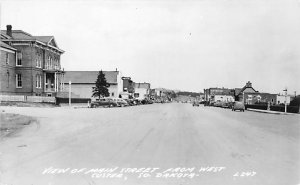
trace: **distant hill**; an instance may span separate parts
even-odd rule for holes
[[[192,92],[185,91],[181,91],[175,94],[178,94],[176,95],[186,96],[195,97],[200,96],[200,93]],[[203,94],[202,92],[201,94]]]

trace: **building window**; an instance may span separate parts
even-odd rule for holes
[[[41,76],[42,75],[38,74],[36,76],[36,88],[41,88],[41,80],[42,82]]]
[[[9,88],[9,75],[10,77],[9,71],[7,71],[7,88]]]
[[[42,86],[42,75],[39,75],[39,88],[43,87]]]
[[[22,88],[22,75],[20,74],[16,74],[16,88]]]
[[[112,91],[111,96],[114,97],[114,93]]]
[[[53,61],[51,57],[50,58],[50,69],[53,69]]]
[[[22,66],[22,52],[17,52],[17,64],[15,65],[19,66]]]
[[[39,54],[37,52],[36,57],[36,67],[38,67],[38,56]]]
[[[6,53],[6,64],[9,64],[9,53]]]
[[[139,97],[139,93],[134,93],[134,97],[137,98]]]
[[[48,59],[46,63],[46,69],[50,69],[50,64],[51,58],[52,57],[48,56]]]
[[[36,76],[36,88],[38,88],[38,85],[39,81],[38,83],[39,79],[37,74]]]
[[[37,53],[36,58],[36,67],[41,68],[41,63],[42,57],[40,56],[43,56],[39,53]]]

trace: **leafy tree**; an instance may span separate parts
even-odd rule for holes
[[[105,76],[105,74],[101,71],[103,70],[99,71],[96,82],[95,81],[96,85],[97,86],[93,87],[92,93],[93,91],[92,97],[100,97],[98,98],[104,97],[108,97],[109,95],[108,87],[110,86],[107,82]]]

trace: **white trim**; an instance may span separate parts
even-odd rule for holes
[[[12,53],[15,53],[16,49],[15,51],[11,50],[1,47],[0,46],[0,50]]]
[[[3,41],[11,41],[12,43],[12,45],[32,45],[32,43],[13,43],[16,42],[35,42],[47,47],[52,48],[50,49],[54,49],[62,53],[66,52],[58,48],[44,43],[38,40],[16,40],[6,39]]]
[[[20,45],[31,45],[28,43],[14,43],[12,44],[17,46]]]

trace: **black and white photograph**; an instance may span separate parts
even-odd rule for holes
[[[300,185],[300,0],[0,0],[0,185]]]

